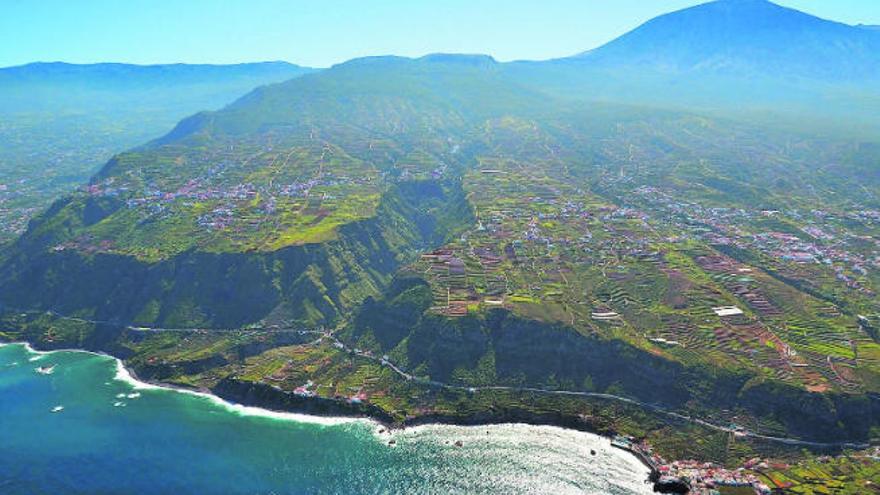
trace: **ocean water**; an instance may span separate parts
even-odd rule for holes
[[[63,351],[40,354],[20,344],[0,346],[0,494],[136,493],[177,494],[422,493],[538,493],[651,494],[646,468],[630,455],[611,447],[607,438],[553,427],[506,425],[474,427],[426,426],[379,434],[381,426],[368,420],[336,419],[277,413],[228,404],[215,398],[149,386],[131,380],[114,358],[81,352]],[[39,366],[56,366],[48,376],[34,371]]]

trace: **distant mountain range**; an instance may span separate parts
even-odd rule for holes
[[[30,112],[44,110],[53,112],[79,110],[90,112],[97,108],[113,110],[120,106],[140,105],[142,100],[153,108],[178,107],[182,104],[192,112],[226,103],[259,85],[286,80],[314,70],[283,62],[268,62],[224,65],[177,64],[155,65],[139,65],[115,63],[83,64],[71,64],[60,62],[44,63],[40,62],[20,66],[0,68],[0,114],[17,111]]]
[[[0,68],[0,80],[5,82],[16,80],[33,82],[43,80],[48,77],[74,82],[79,80],[105,83],[129,80],[141,84],[170,79],[179,80],[203,81],[206,77],[253,77],[283,75],[301,72],[304,68],[287,62],[274,61],[236,64],[186,64],[182,63],[145,65],[118,63],[77,64],[62,62],[36,62],[23,65]]]

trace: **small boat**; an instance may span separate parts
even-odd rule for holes
[[[41,366],[36,368],[35,371],[40,374],[47,375],[48,375],[53,373],[55,369],[55,365],[51,365],[53,366]]]
[[[123,402],[119,401],[115,402],[114,402],[113,406],[116,407],[124,407],[127,405]]]
[[[60,412],[64,410],[64,407],[59,405],[60,406],[56,406],[53,408],[51,410],[52,413],[56,413]]]
[[[135,399],[140,397],[142,395],[140,394],[141,393],[135,392],[127,395],[126,397],[130,399]]]

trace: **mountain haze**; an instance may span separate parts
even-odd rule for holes
[[[846,82],[880,78],[880,34],[853,26],[826,20],[763,0],[718,0],[657,17],[628,33],[598,48],[573,57],[572,61],[608,68],[625,67],[676,74],[725,74],[740,77],[762,77],[770,75],[783,78],[799,78]]]
[[[567,98],[614,102],[706,112],[750,122],[760,122],[780,128],[871,139],[880,132],[880,102],[875,94],[880,77],[880,31],[825,20],[763,0],[719,0],[659,16],[602,46],[572,57],[536,62],[517,62],[505,64],[504,69],[510,76],[524,84]]]
[[[269,62],[226,65],[183,64],[141,65],[114,63],[78,64],[52,62],[0,68],[0,114],[22,111],[50,111],[58,113],[110,111],[117,106],[120,113],[130,108],[149,103],[154,111],[177,105],[184,105],[181,110],[191,112],[224,104],[259,85],[293,78],[313,70],[284,62]]]
[[[229,65],[198,65],[176,64],[162,65],[37,63],[0,69],[0,186],[0,244],[23,231],[29,219],[59,195],[67,192],[84,181],[113,154],[162,134],[178,120],[196,111],[219,108],[260,85],[282,81],[307,73],[313,70],[282,62]]]

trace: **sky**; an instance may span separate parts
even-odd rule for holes
[[[152,63],[227,63],[279,60],[315,67],[324,67],[360,56],[389,54],[415,56],[439,52],[490,54],[499,60],[544,59],[571,55],[603,44],[659,14],[699,4],[701,0],[0,0],[0,67],[37,61]],[[777,3],[829,19],[852,24],[880,24],[880,0],[781,0]]]

